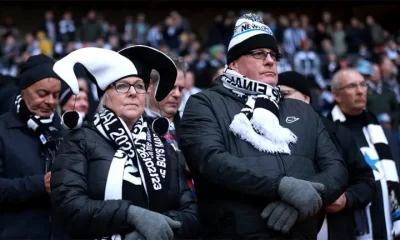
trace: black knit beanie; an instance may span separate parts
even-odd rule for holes
[[[20,75],[20,81],[19,86],[20,90],[22,90],[45,78],[52,78],[61,79],[53,70],[53,68],[55,61],[49,57],[42,54],[29,57],[27,61],[21,66]]]
[[[280,73],[278,76],[278,85],[283,85],[294,89],[311,98],[311,95],[310,86],[306,78],[301,74],[297,72],[293,71],[288,71],[286,72]]]

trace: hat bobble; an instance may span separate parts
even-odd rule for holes
[[[152,130],[156,133],[161,136],[163,136],[169,133],[169,128],[170,124],[168,119],[164,117],[157,117],[152,123]]]
[[[64,113],[63,113],[61,118],[62,120],[62,124],[66,129],[71,130],[80,128],[83,122],[83,116],[76,111],[68,111]]]

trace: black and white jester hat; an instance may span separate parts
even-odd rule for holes
[[[102,96],[110,85],[117,81],[130,76],[135,76],[141,78],[147,87],[150,80],[150,73],[153,68],[160,73],[160,81],[156,94],[156,100],[159,101],[163,100],[173,88],[177,74],[177,69],[174,63],[168,56],[157,50],[146,46],[134,46],[120,50],[120,53],[110,50],[92,47],[84,48],[76,50],[57,62],[54,66],[54,70],[61,78],[74,79],[77,81],[77,77],[73,69],[76,64],[80,63],[84,68],[90,80],[94,82],[97,86],[99,96]],[[67,112],[63,114],[63,124],[70,129],[79,128],[82,123],[79,113],[75,111],[71,112]]]

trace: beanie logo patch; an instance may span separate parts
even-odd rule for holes
[[[261,24],[257,22],[250,22],[244,21],[238,25],[236,25],[234,29],[234,33],[235,35],[246,31],[256,29],[265,31],[267,34],[272,35],[273,35],[272,31],[271,30],[267,25]]]

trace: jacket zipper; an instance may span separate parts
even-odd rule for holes
[[[286,167],[284,162],[280,154],[281,153],[276,153],[276,154],[279,159],[283,169],[284,173],[285,177],[286,175]]]

